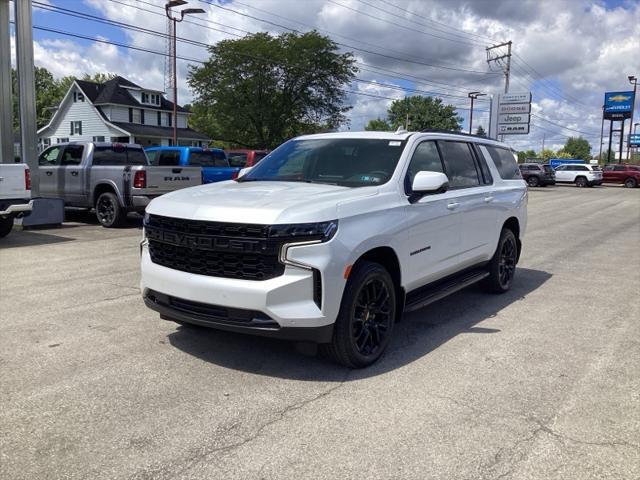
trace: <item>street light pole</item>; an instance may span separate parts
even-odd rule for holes
[[[629,81],[634,86],[633,95],[633,99],[631,115],[631,119],[629,127],[629,137],[632,132],[634,113],[635,108],[636,96],[637,86],[638,80],[636,76],[631,75],[627,77]],[[630,142],[630,136],[629,138],[627,153],[627,161],[631,160],[630,159],[630,153],[631,149]],[[621,136],[623,133],[621,130]]]
[[[470,106],[469,127],[469,134],[472,134],[473,111],[474,105],[474,100],[478,98],[480,96],[486,95],[485,93],[477,92],[479,91],[475,91],[473,92],[469,92],[468,94],[468,98],[470,98],[470,102],[471,102]]]
[[[177,129],[178,118],[177,113],[177,23],[184,20],[185,15],[192,14],[205,13],[204,9],[194,8],[184,9],[180,11],[180,18],[171,15],[170,10],[174,7],[185,5],[189,2],[183,0],[171,0],[165,4],[165,11],[166,15],[172,22],[172,65],[173,100],[173,145],[178,146]]]

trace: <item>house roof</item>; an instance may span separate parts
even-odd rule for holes
[[[173,127],[166,127],[149,125],[135,124],[120,122],[112,122],[112,124],[128,132],[133,135],[155,137],[171,138],[173,135]],[[181,139],[200,140],[210,140],[207,135],[197,132],[189,128],[177,128],[177,137]]]
[[[141,90],[145,90],[144,88],[120,76],[117,76],[103,83],[99,83],[83,80],[75,80],[85,94],[94,105],[107,104],[115,104],[149,109],[173,111],[173,103],[161,96],[161,104],[157,106],[140,103],[134,98],[126,87]],[[188,112],[178,104],[177,109],[180,112]],[[148,89],[150,91],[157,92],[157,90]]]

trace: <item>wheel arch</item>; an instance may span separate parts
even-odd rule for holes
[[[95,206],[96,203],[99,196],[106,192],[110,192],[115,194],[121,206],[123,206],[123,202],[116,185],[110,181],[105,181],[100,183],[95,186],[93,192],[91,205]]]
[[[400,320],[404,309],[405,299],[405,292],[402,286],[402,274],[400,262],[396,252],[392,247],[386,246],[379,246],[368,250],[359,257],[353,265],[354,266],[360,262],[367,261],[377,263],[381,265],[388,271],[392,278],[394,283],[396,296],[396,321]]]
[[[520,223],[517,217],[512,216],[507,219],[503,224],[502,228],[511,230],[514,234],[516,238],[517,247],[518,249],[518,253],[517,260],[519,260],[522,248],[522,245],[520,237]]]

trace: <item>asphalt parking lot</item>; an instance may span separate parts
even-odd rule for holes
[[[87,214],[75,213],[63,228],[14,232],[0,243],[0,479],[249,479],[306,478],[491,479],[638,479],[640,468],[640,191],[613,187],[579,189],[571,186],[535,189],[530,192],[528,230],[514,288],[504,296],[491,296],[473,286],[410,316],[400,324],[388,354],[372,368],[353,372],[327,363],[289,343],[208,330],[179,327],[145,308],[138,292],[140,219],[132,219],[127,229],[105,230]]]

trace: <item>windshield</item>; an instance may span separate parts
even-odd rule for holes
[[[330,138],[322,139],[290,140],[279,147],[261,161],[246,175],[238,181],[281,181],[321,183],[352,187],[379,185],[386,183],[392,176],[404,147],[406,141],[383,139],[361,139]]]

